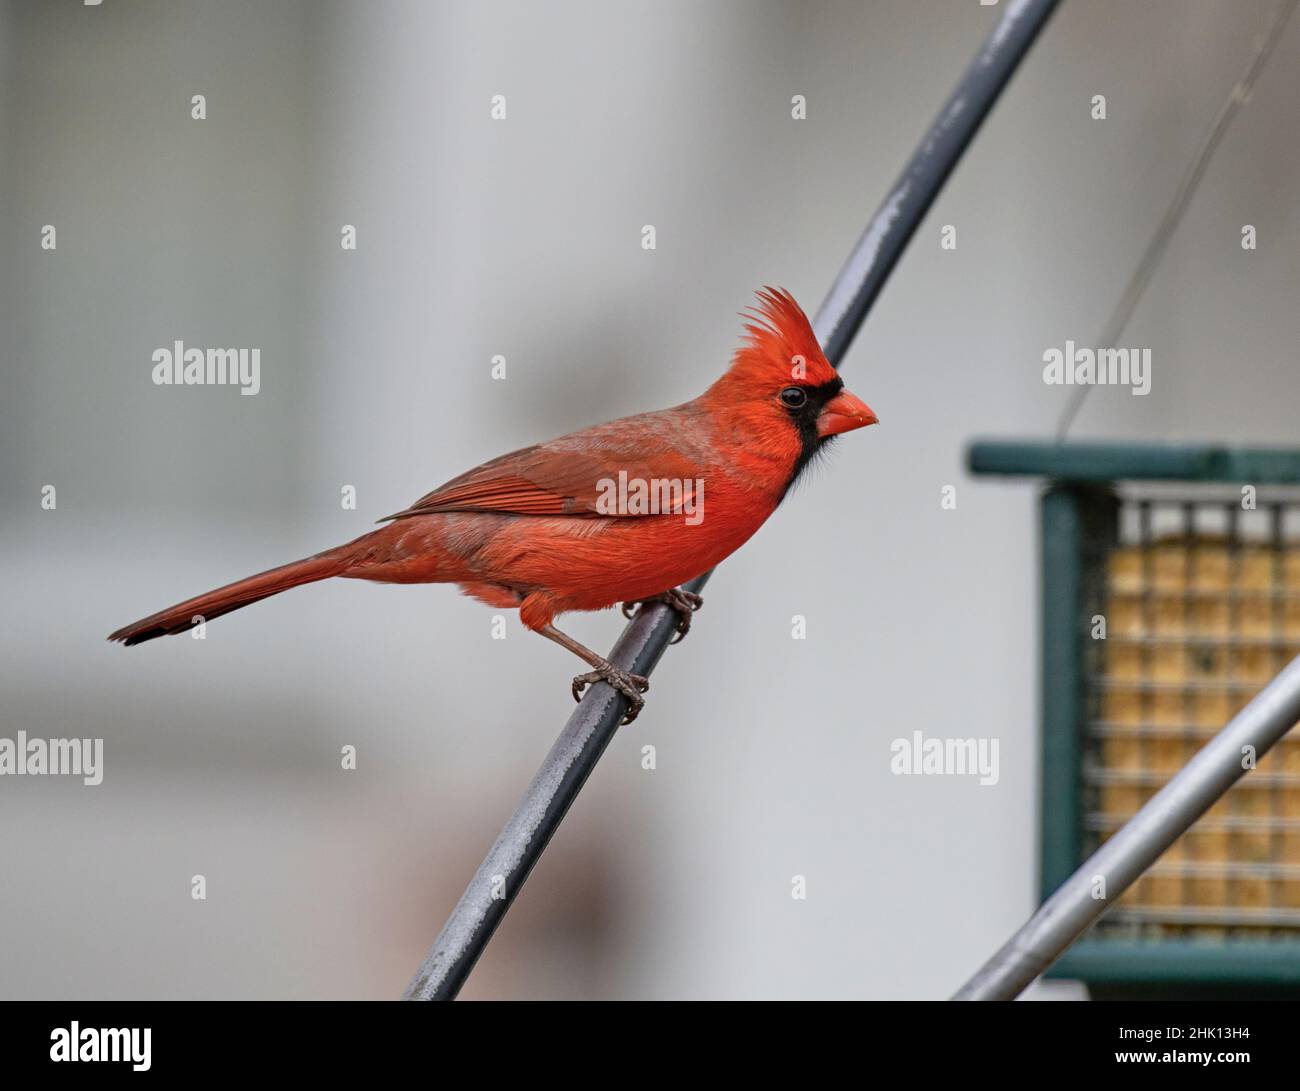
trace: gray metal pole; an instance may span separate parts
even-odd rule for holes
[[[818,312],[813,326],[829,362],[837,368],[907,243],[1059,0],[1009,0],[999,21],[916,149],[898,182],[872,218]],[[616,731],[625,710],[625,699],[604,682],[590,687],[542,764],[520,803],[460,899],[406,991],[403,999],[453,999]],[[640,608],[608,657],[614,664],[649,677],[675,631],[675,615],[669,607],[657,604]],[[686,589],[699,592],[712,572],[688,584]]]
[[[1041,907],[982,968],[953,996],[954,1000],[1012,1000],[1054,961],[1073,941],[1241,777],[1300,720],[1300,657],[1296,658],[1205,746],[1165,786],[1048,898]]]

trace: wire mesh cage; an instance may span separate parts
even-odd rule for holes
[[[1300,651],[1300,489],[1300,451],[1074,444],[978,443],[970,449],[973,472],[1040,476],[1048,481],[1041,500],[1043,736],[1041,894],[1047,896],[1142,806]],[[1286,988],[1300,987],[1300,733],[1292,733],[1266,755],[1242,754],[1247,774],[1122,896],[1051,972],[1109,986],[1192,984]]]
[[[1125,822],[1300,650],[1300,497],[1266,498],[1251,485],[1245,495],[1216,496],[1190,485],[1171,496],[1143,490],[1120,495],[1117,532],[1098,578],[1085,579],[1091,593],[1085,691],[1084,762],[1085,852],[1090,853]],[[1300,938],[1300,736],[1292,735],[1265,756],[1242,755],[1251,771],[1123,896],[1097,926],[1100,932],[1135,936],[1251,937],[1274,932],[1289,939]]]

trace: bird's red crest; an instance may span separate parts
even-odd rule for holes
[[[825,357],[807,317],[792,295],[784,289],[766,287],[757,293],[760,302],[757,308],[749,308],[741,314],[747,320],[745,343],[736,352],[729,375],[752,382],[774,383],[791,382],[816,386],[834,379],[836,373]]]

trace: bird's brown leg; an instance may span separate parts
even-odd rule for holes
[[[595,669],[591,672],[577,676],[573,679],[572,690],[575,700],[580,700],[583,691],[587,685],[599,681],[605,681],[628,699],[629,707],[622,722],[625,726],[635,720],[645,702],[641,695],[649,689],[649,681],[645,677],[633,674],[618,667],[548,623],[537,632],[577,655]]]
[[[686,636],[690,629],[693,612],[701,608],[703,601],[702,595],[675,588],[638,602],[624,602],[621,607],[624,616],[630,618],[635,607],[644,603],[665,603],[678,613],[677,634],[671,643],[678,643]]]

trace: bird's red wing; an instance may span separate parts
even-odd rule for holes
[[[677,513],[690,503],[702,474],[697,461],[681,453],[647,445],[644,437],[634,434],[602,434],[595,430],[588,436],[580,434],[499,457],[444,484],[390,519],[445,512],[472,511],[541,515],[585,515],[630,516]],[[634,504],[629,508],[618,500],[640,481],[665,500],[650,513]],[[662,444],[665,436],[654,437]]]

